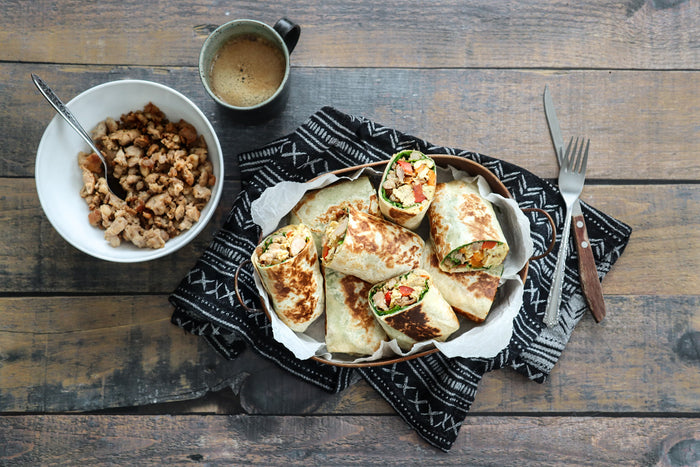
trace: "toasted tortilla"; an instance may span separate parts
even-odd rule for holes
[[[347,211],[348,223],[342,242],[333,255],[322,259],[324,266],[342,273],[354,276],[373,284],[401,274],[419,266],[424,242],[420,236],[409,230],[385,220],[350,207]],[[328,247],[328,238],[323,236],[324,250]]]
[[[321,245],[323,233],[328,223],[343,214],[346,208],[351,207],[375,216],[381,216],[376,192],[367,176],[361,176],[354,180],[343,180],[323,188],[307,192],[291,211],[290,216],[290,224],[303,223],[311,229],[319,256],[321,252]]]
[[[508,252],[509,248],[492,204],[481,196],[476,185],[460,180],[455,180],[437,185],[435,197],[428,211],[430,226],[430,235],[442,270],[448,272],[457,272],[488,269],[503,263]],[[452,258],[459,256],[460,250],[478,242],[495,243],[496,247],[488,249],[489,263],[483,266],[474,266],[467,263],[452,262]]]
[[[503,265],[488,270],[469,271],[448,273],[441,269],[431,241],[427,241],[423,253],[421,267],[429,273],[434,283],[445,299],[452,307],[455,312],[479,323],[485,320],[493,304],[503,270]]]
[[[368,294],[372,285],[353,276],[346,275],[325,267],[324,273],[326,296],[326,330],[325,339],[327,350],[333,353],[344,353],[364,356],[373,354],[387,338],[386,334],[381,326],[374,318],[369,306]]]
[[[416,303],[389,312],[385,314],[378,309],[372,299],[375,292],[383,286],[384,282],[377,284],[370,290],[368,298],[372,312],[384,329],[389,338],[394,339],[403,350],[409,350],[416,343],[431,340],[444,341],[453,333],[459,329],[459,320],[449,304],[442,296],[427,271],[416,268],[413,272],[425,277],[427,281],[427,290]]]
[[[321,273],[319,260],[310,229],[304,224],[284,226],[269,236],[258,245],[252,255],[251,260],[271,301],[275,312],[282,322],[295,332],[303,332],[317,319],[323,314],[325,306],[325,297],[323,287],[323,277]],[[267,266],[262,265],[259,259],[264,250],[267,239],[276,234],[289,232],[291,230],[296,230],[305,237],[306,243],[301,251],[296,255],[278,264]]]

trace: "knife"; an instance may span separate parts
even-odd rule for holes
[[[573,204],[572,217],[572,227],[575,236],[578,255],[579,270],[584,296],[594,318],[598,324],[602,321],[606,313],[601,284],[598,275],[579,199]],[[544,91],[544,108],[551,136],[557,155],[557,159],[560,165],[564,149],[564,145],[552,98],[547,85]]]

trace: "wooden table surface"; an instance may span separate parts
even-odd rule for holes
[[[555,1],[366,1],[154,2],[0,1],[0,8],[0,338],[0,465],[250,463],[275,464],[650,465],[697,465],[700,460],[700,91],[700,4],[699,0]],[[248,350],[234,362],[222,359],[202,341],[171,324],[168,296],[204,250],[230,208],[241,184],[235,155],[289,133],[325,104],[437,143],[476,151],[515,163],[544,178],[555,179],[557,168],[542,106],[544,84],[552,89],[564,135],[585,134],[593,140],[583,200],[632,226],[634,232],[625,253],[602,283],[609,316],[599,325],[586,314],[546,383],[538,384],[509,369],[486,374],[452,451],[443,453],[423,442],[364,380],[334,396],[301,381]],[[50,225],[39,204],[34,181],[34,161],[39,139],[54,113],[30,82],[34,71],[66,100],[94,85],[123,78],[149,79],[173,87],[191,98],[213,122],[226,157],[225,190],[215,218],[191,245],[168,257],[141,264],[114,264],[91,258],[68,245]],[[237,125],[207,97],[196,72],[199,48],[215,26],[242,16],[272,23],[285,15],[302,25],[301,39],[293,55],[292,92],[285,112],[263,126]]]

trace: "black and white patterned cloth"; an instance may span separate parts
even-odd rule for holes
[[[336,367],[311,360],[301,361],[273,338],[269,321],[263,312],[248,311],[261,306],[250,267],[241,268],[238,280],[240,294],[248,308],[241,306],[235,294],[234,276],[239,265],[250,257],[259,239],[260,230],[250,217],[250,204],[267,188],[283,181],[304,182],[322,173],[360,164],[385,160],[400,150],[416,149],[427,154],[449,154],[471,159],[487,167],[504,183],[521,208],[540,208],[551,214],[559,231],[565,222],[563,201],[554,185],[512,164],[474,152],[438,146],[363,118],[350,116],[325,106],[291,134],[256,150],[238,155],[242,181],[242,189],[222,227],[198,261],[170,297],[174,310],[171,321],[189,332],[203,336],[224,358],[233,359],[247,346],[297,376],[330,392],[346,389],[357,372],[386,399],[402,418],[423,438],[436,447],[448,451],[456,439],[461,425],[476,395],[479,381],[486,372],[509,366],[535,381],[543,382],[560,356],[575,326],[587,311],[580,287],[576,251],[571,243],[564,281],[560,322],[556,328],[549,329],[541,323],[559,246],[558,240],[551,254],[531,263],[524,289],[524,303],[514,322],[514,331],[509,345],[493,358],[447,358],[439,353],[391,365],[356,369]],[[599,275],[602,279],[623,252],[631,233],[630,227],[584,204],[583,209]],[[552,236],[548,220],[540,215],[532,214],[532,236],[536,252],[545,252]]]

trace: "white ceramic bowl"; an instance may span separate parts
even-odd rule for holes
[[[72,128],[59,115],[55,115],[47,127],[38,146],[35,171],[35,179],[39,198],[44,212],[55,229],[65,240],[78,249],[94,257],[109,261],[127,263],[147,261],[171,254],[191,241],[206,225],[214,213],[221,196],[224,177],[222,152],[219,141],[211,124],[195,104],[182,94],[166,86],[153,82],[138,80],[121,80],[101,84],[85,91],[68,102],[67,106],[88,133],[100,122],[111,116],[117,121],[122,114],[142,109],[150,102],[159,107],[170,121],[184,120],[194,125],[198,133],[205,138],[216,178],[211,198],[201,213],[199,221],[189,230],[171,239],[160,249],[138,248],[125,242],[115,249],[104,238],[104,230],[91,226],[88,221],[89,208],[79,193],[82,186],[82,175],[77,161],[79,151],[89,151],[88,146]]]

